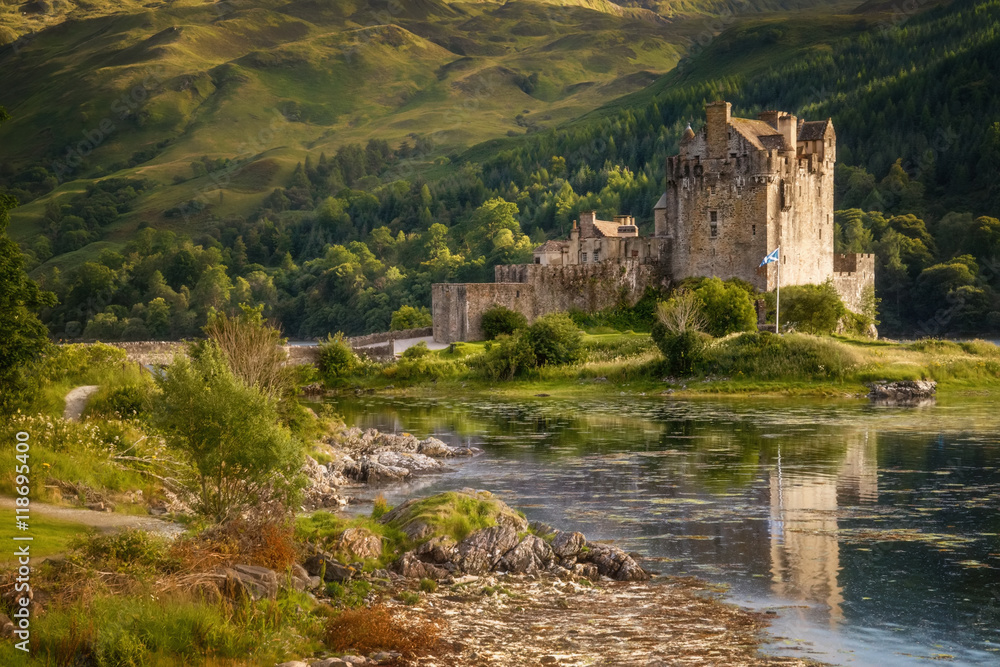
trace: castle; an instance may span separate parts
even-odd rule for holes
[[[612,221],[598,220],[594,211],[581,213],[567,240],[549,240],[534,250],[533,264],[496,266],[494,283],[436,284],[432,287],[434,339],[440,342],[482,339],[481,315],[496,303],[523,313],[530,321],[544,313],[575,309],[593,312],[640,296],[647,286],[665,286],[688,277],[709,276],[744,279],[763,292],[776,288],[779,268],[775,262],[759,269],[760,261],[779,245],[781,285],[818,284],[831,278],[848,309],[860,311],[865,290],[874,284],[874,256],[870,254],[839,255],[834,253],[834,173],[837,140],[831,120],[805,122],[784,111],[764,111],[756,120],[732,117],[730,103],[722,101],[707,105],[705,124],[696,134],[689,125],[681,141],[679,154],[666,159],[666,191],[654,207],[654,235],[642,237],[632,216],[618,216]]]

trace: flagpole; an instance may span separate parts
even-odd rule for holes
[[[779,251],[779,257],[777,261],[776,274],[776,334],[780,334],[780,268],[781,260]]]

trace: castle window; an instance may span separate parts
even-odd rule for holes
[[[541,262],[541,258],[536,256],[534,259],[534,263],[536,264],[540,264]]]
[[[730,158],[735,158],[737,157],[737,153],[730,153]]]
[[[755,236],[756,234],[756,224],[752,225],[752,235]]]
[[[719,222],[718,221],[718,215],[717,211],[710,211],[710,222],[715,223]]]
[[[588,259],[587,253],[585,252],[583,252],[581,262],[583,263],[587,263]]]
[[[710,235],[713,239],[718,236],[718,215],[717,211],[710,211]]]
[[[597,264],[600,260],[600,251],[599,249],[595,249],[593,253],[593,262]]]
[[[520,294],[518,289],[517,291],[516,289],[515,298],[519,298]]]
[[[710,185],[710,194],[715,195],[716,193],[716,186],[712,185],[711,187]]]

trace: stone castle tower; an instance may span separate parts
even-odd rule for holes
[[[670,273],[675,280],[691,276],[738,277],[765,291],[776,287],[776,265],[758,269],[759,262],[776,247],[781,247],[781,284],[821,283],[834,275],[834,169],[836,157],[836,137],[831,120],[805,122],[783,111],[765,111],[755,120],[732,117],[730,103],[719,101],[706,107],[706,123],[698,134],[688,128],[682,140],[679,154],[666,160],[666,191],[654,211],[655,236],[668,241]]]

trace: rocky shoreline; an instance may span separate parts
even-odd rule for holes
[[[375,429],[362,430],[356,427],[346,428],[324,439],[323,463],[308,455],[303,470],[308,481],[302,511],[340,508],[354,501],[349,492],[369,484],[400,481],[422,474],[447,472],[451,469],[445,462],[451,459],[463,459],[481,454],[483,450],[473,447],[453,447],[434,437],[421,440],[407,433],[399,434],[381,432]]]
[[[613,544],[588,540],[583,534],[529,521],[488,492],[463,489],[424,498],[413,498],[380,516],[372,529],[354,526],[335,536],[327,548],[314,547],[298,569],[298,579],[322,602],[330,585],[346,588],[359,581],[379,592],[366,603],[386,606],[413,625],[431,624],[441,632],[433,648],[413,655],[382,651],[366,655],[322,656],[283,663],[278,667],[342,667],[348,665],[396,665],[506,667],[529,665],[776,665],[806,665],[814,662],[759,654],[769,616],[720,602],[704,581],[663,577],[641,565],[642,556],[628,553]],[[444,452],[444,458],[474,454],[471,450],[458,453],[412,437],[367,432],[353,435],[366,444],[352,452],[339,470],[344,479],[358,485],[363,464],[404,443],[404,452],[424,456],[420,450]],[[457,515],[482,517],[486,525],[457,536],[450,527]],[[380,527],[402,536],[405,547],[394,553]],[[417,462],[401,479],[426,471],[421,458],[403,458]],[[365,566],[374,562],[387,563],[384,567]]]

